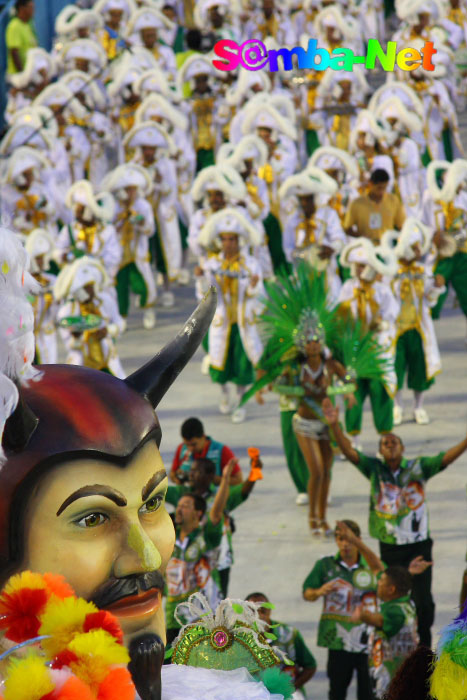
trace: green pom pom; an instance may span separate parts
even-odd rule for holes
[[[259,674],[258,678],[265,686],[271,694],[282,694],[285,700],[289,700],[295,691],[295,688],[289,675],[281,671],[279,667],[271,667],[266,669]]]
[[[240,614],[241,614],[244,612],[244,608],[239,604],[237,603],[233,603],[232,605],[232,609],[235,613]]]

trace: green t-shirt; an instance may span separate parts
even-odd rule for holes
[[[432,457],[419,457],[409,460],[402,458],[399,472],[393,473],[386,463],[378,458],[365,455],[359,452],[359,463],[354,466],[370,481],[370,498],[369,531],[371,536],[385,543],[392,544],[408,544],[425,540],[429,537],[428,512],[425,500],[425,482],[443,469],[442,463],[444,452]]]
[[[208,518],[206,524],[196,529],[181,544],[179,540],[180,529],[176,526],[176,542],[172,556],[167,566],[166,575],[167,594],[166,607],[166,625],[169,630],[181,627],[173,615],[178,604],[188,599],[191,594],[205,589],[212,584],[211,578],[216,579],[216,566],[217,554],[216,549],[221,542],[223,527],[222,519],[216,526]]]
[[[309,588],[318,589],[324,584],[332,581],[336,583],[336,588],[324,597],[323,608],[318,627],[318,645],[332,649],[354,652],[367,653],[369,636],[367,624],[362,623],[352,623],[350,618],[356,606],[361,605],[367,610],[376,611],[376,579],[361,556],[356,566],[349,569],[342,561],[340,554],[319,559],[303,584],[303,590]]]
[[[386,692],[391,680],[402,663],[418,644],[416,608],[408,595],[398,599],[382,603],[380,610],[383,617],[383,625],[382,629],[373,628],[370,638],[371,655],[369,661],[371,678],[375,696],[381,698]]]
[[[6,45],[8,53],[7,62],[7,74],[13,74],[18,72],[13,61],[11,54],[11,49],[18,49],[20,58],[24,69],[28,50],[37,46],[37,38],[32,23],[24,22],[17,17],[13,17],[10,21],[7,27],[5,37]]]
[[[316,668],[317,664],[313,655],[307,646],[299,630],[291,626],[271,620],[271,624],[275,626],[270,631],[276,635],[277,639],[273,644],[281,649],[287,656],[300,670],[306,668]]]
[[[232,534],[229,517],[225,517],[224,520],[222,545],[219,552],[218,569],[221,570],[228,568],[233,564],[233,555]],[[242,484],[238,484],[230,487],[225,511],[228,513],[232,511],[244,502],[248,496],[243,496],[242,491]],[[183,484],[179,485],[169,485],[166,497],[166,502],[176,506],[180,498],[184,495],[191,492],[190,487]],[[217,490],[215,485],[211,484],[209,491],[204,497],[206,501],[208,513],[212,506]]]

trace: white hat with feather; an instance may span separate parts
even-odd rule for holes
[[[153,188],[153,183],[146,169],[136,163],[130,162],[119,166],[107,174],[101,184],[103,189],[113,194],[128,187],[137,187],[142,197],[147,197],[151,192]]]
[[[457,159],[453,162],[436,160],[430,162],[427,168],[427,183],[430,194],[435,201],[451,202],[455,199],[459,186],[467,181],[467,159]],[[439,187],[437,181],[437,175],[440,170],[444,171],[444,175],[442,187]]]
[[[55,22],[55,31],[56,35],[64,37],[71,35],[79,29],[85,27],[93,31],[100,29],[103,25],[103,18],[99,13],[91,9],[81,9],[74,5],[70,4],[65,6],[61,12],[57,16]]]
[[[70,264],[65,266],[60,272],[54,286],[54,296],[57,301],[61,301],[68,298],[73,297],[76,292],[89,284],[93,284],[96,291],[100,291],[110,283],[109,277],[102,263],[96,258],[88,256],[84,256],[77,259]]]
[[[19,184],[22,173],[32,169],[37,172],[46,171],[50,171],[52,166],[50,162],[42,152],[37,149],[25,146],[16,149],[12,154],[8,160],[6,172],[4,181],[8,183],[15,182]]]
[[[400,232],[392,231],[385,232],[382,241],[387,244],[391,241],[398,241],[392,251],[398,260],[402,259],[411,260],[416,256],[412,247],[418,244],[422,256],[426,255],[430,249],[434,232],[433,230],[414,217],[408,217],[405,221]]]
[[[227,89],[225,97],[227,103],[231,106],[238,106],[249,97],[260,94],[260,92],[253,93],[252,88],[256,85],[261,85],[261,91],[268,94],[271,88],[271,82],[268,76],[264,71],[250,72],[245,70],[241,70],[235,83]]]
[[[93,39],[76,39],[66,44],[62,49],[60,55],[60,60],[65,67],[74,67],[71,63],[77,59],[83,59],[89,61],[93,71],[98,71],[103,69],[107,64],[107,56],[103,48]]]
[[[135,125],[125,137],[123,141],[123,145],[125,149],[131,149],[144,146],[155,147],[166,151],[171,154],[176,152],[176,146],[170,134],[160,125],[153,121],[147,121]]]
[[[72,210],[77,204],[84,205],[95,218],[102,221],[109,222],[113,220],[115,215],[115,202],[113,196],[108,192],[102,192],[95,194],[91,183],[87,180],[81,180],[74,183],[67,192],[65,199],[65,205]]]
[[[44,76],[39,71],[46,71],[46,76],[49,80],[53,78],[56,72],[56,66],[53,57],[46,51],[38,46],[27,51],[26,60],[23,70],[8,77],[9,82],[16,88],[21,89],[32,83],[39,85],[43,82]]]
[[[388,246],[384,245],[375,246],[367,237],[359,237],[353,239],[343,247],[340,253],[340,264],[345,267],[353,268],[354,265],[360,264],[370,267],[374,275],[369,274],[368,278],[373,279],[376,274],[392,277],[397,271],[397,260],[395,254]]]
[[[31,271],[35,273],[39,272],[39,268],[35,260],[37,257],[44,256],[44,267],[46,270],[52,258],[55,248],[55,243],[52,236],[48,230],[40,228],[37,228],[30,232],[26,239],[25,248],[31,261]]]
[[[222,234],[227,233],[238,235],[242,240],[243,244],[249,246],[260,246],[262,241],[261,235],[258,229],[248,221],[248,219],[237,209],[228,207],[213,214],[209,217],[200,231],[198,237],[198,243],[205,249],[211,248],[215,242],[219,246],[220,242],[219,239]]]
[[[271,104],[265,103],[247,105],[244,111],[244,117],[242,125],[242,133],[246,135],[259,128],[267,128],[274,132],[279,132],[294,141],[297,137],[297,131],[294,125],[275,108]]]
[[[359,178],[359,168],[356,158],[344,150],[330,146],[323,146],[316,149],[308,160],[307,168],[313,166],[325,171],[330,170],[342,170],[352,177]]]
[[[323,194],[334,195],[338,188],[336,181],[319,168],[310,165],[306,170],[288,177],[281,186],[278,193],[280,199],[283,199],[294,196],[301,196]]]
[[[157,116],[174,128],[179,129],[185,132],[188,127],[188,118],[181,110],[174,107],[167,98],[160,94],[153,94],[147,96],[142,102],[135,112],[135,123],[139,123],[152,120]]]
[[[227,200],[233,202],[244,199],[247,192],[245,184],[238,171],[225,162],[218,165],[206,167],[199,172],[194,181],[191,190],[191,196],[194,202],[198,202],[203,200],[209,190],[222,191]]]

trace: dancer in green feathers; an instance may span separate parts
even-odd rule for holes
[[[326,396],[342,394],[349,408],[354,404],[355,378],[360,377],[380,378],[385,371],[386,363],[382,356],[382,352],[371,332],[365,333],[360,323],[338,317],[336,307],[330,308],[327,302],[325,278],[301,262],[291,277],[279,277],[276,282],[267,284],[267,297],[264,301],[265,309],[260,320],[264,344],[267,349],[261,360],[262,376],[244,396],[243,402],[273,382],[275,392],[297,399],[298,407],[292,419],[292,428],[308,468],[309,525],[314,536],[333,534],[326,520],[326,512],[333,455],[328,427],[320,405]]]

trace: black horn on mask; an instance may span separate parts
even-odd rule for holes
[[[168,344],[152,359],[142,367],[126,378],[125,383],[144,397],[156,408],[162,398],[193,355],[207,332],[215,312],[217,301],[217,294],[215,288],[211,287],[209,291],[174,339]]]

